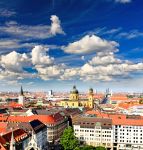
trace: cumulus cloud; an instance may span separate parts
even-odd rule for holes
[[[37,65],[36,66],[38,65],[43,66],[53,64],[54,58],[53,58],[46,54],[46,53],[48,50],[48,49],[40,45],[38,45],[33,48],[31,53],[32,57],[32,61],[33,65]]]
[[[90,35],[92,36],[87,35],[85,36],[81,39],[78,41],[72,42],[74,43],[69,43],[68,46],[64,46],[61,48],[65,51],[64,52],[68,53],[77,54],[89,53],[96,52],[115,52],[119,50],[116,48],[120,45],[116,42],[114,41],[108,41],[104,39],[102,39],[99,37],[95,35]]]
[[[50,19],[52,21],[51,26],[51,33],[52,35],[61,34],[65,34],[61,26],[61,23],[59,19],[56,15],[52,15]]]
[[[94,65],[104,65],[102,66],[106,65],[111,64],[117,63],[115,64],[121,63],[121,60],[117,58],[116,59],[113,53],[109,53],[108,55],[104,56],[102,56],[98,55],[92,58],[89,62],[89,64]]]
[[[110,55],[111,56],[100,56],[102,57],[97,56],[93,58],[88,62],[81,67],[80,73],[81,79],[87,80],[104,81],[114,80],[118,79],[122,79],[126,77],[130,77],[130,75],[134,72],[143,72],[143,63],[134,63],[129,61],[121,60]],[[110,60],[107,59],[110,58]]]
[[[18,83],[19,80],[22,80],[28,78],[28,79],[35,78],[36,76],[36,74],[32,74],[24,69],[30,67],[31,67],[31,61],[28,55],[24,53],[22,54],[15,52],[17,51],[13,51],[9,53],[4,55],[4,54],[0,56],[0,80],[3,81],[8,84],[13,82]]]
[[[123,60],[118,58],[113,51],[114,50],[110,48],[111,52],[108,52],[103,55],[99,52],[96,53],[90,60],[86,61],[83,65],[79,66],[75,66],[73,67],[69,65],[65,65],[64,63],[58,63],[56,62],[56,58],[52,58],[48,53],[48,49],[41,45],[36,45],[32,50],[30,54],[24,54],[26,53],[21,54],[14,51],[8,54],[2,55],[0,58],[0,79],[3,80],[11,81],[16,80],[21,80],[27,78],[40,78],[43,80],[49,80],[53,79],[60,80],[78,80],[89,81],[89,80],[93,82],[96,81],[112,81],[131,77],[135,73],[143,73],[143,64],[142,62],[138,63],[135,63],[127,60]],[[24,69],[29,67],[35,69],[34,73]]]
[[[42,68],[44,67],[36,67],[37,70],[40,78],[44,80],[56,79],[60,79],[60,77],[64,72],[64,68],[62,67],[65,67],[61,65],[57,65],[53,64],[53,65],[46,67]]]
[[[61,80],[68,80],[79,79],[79,70],[81,69],[77,68],[66,68],[63,73],[60,77]]]
[[[1,64],[1,65],[4,69],[5,67],[5,70],[8,70],[12,72],[20,72],[22,71],[24,66],[28,65],[29,61],[29,59],[27,55],[25,53],[21,54],[14,51],[6,55],[2,55],[1,58],[1,62],[0,60]]]
[[[30,59],[32,59],[32,63],[37,71],[38,73],[38,77],[39,77],[44,80],[48,80],[56,78],[57,79],[59,79],[62,74],[63,74],[65,66],[64,64],[57,64],[56,65],[55,60],[54,58],[49,56],[46,52],[49,50],[43,46],[39,45],[37,46],[35,46],[32,50],[31,54],[32,58]]]
[[[133,0],[115,0],[115,2],[122,3],[129,3]]]

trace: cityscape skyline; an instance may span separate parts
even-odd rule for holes
[[[143,64],[142,60],[143,54],[143,22],[141,19],[143,14],[142,3],[140,0],[100,0],[102,1],[82,0],[77,1],[75,0],[58,0],[60,1],[50,0],[35,1],[31,0],[27,1],[21,0],[10,3],[10,0],[2,0],[0,3],[0,59],[0,91],[18,91],[21,85],[28,91],[47,91],[52,89],[56,91],[69,91],[75,84],[80,91],[86,91],[91,87],[98,91],[104,91],[108,88],[112,89],[113,91],[142,92],[143,72]]]

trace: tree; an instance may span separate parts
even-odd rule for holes
[[[101,146],[98,146],[98,148],[97,146],[95,150],[106,150],[106,148]]]
[[[96,147],[88,145],[84,145],[86,146],[77,147],[73,150],[106,150],[106,148],[100,146]]]
[[[83,146],[75,148],[75,150],[96,150],[96,148],[92,146],[86,145],[84,146]]]
[[[78,140],[77,139],[74,134],[74,131],[72,127],[69,127],[65,129],[63,135],[62,135],[60,140],[60,144],[63,146],[64,150],[74,150],[79,144]]]

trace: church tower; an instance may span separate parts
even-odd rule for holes
[[[42,150],[38,147],[37,143],[36,136],[32,130],[32,134],[31,137],[32,135],[30,142],[29,140],[28,146],[24,149],[27,150]]]
[[[94,97],[93,99],[94,93],[92,88],[89,89],[88,98],[88,106],[91,108],[95,107],[94,106]]]
[[[76,90],[76,86],[73,86],[73,88],[71,92],[70,91],[70,96],[69,100],[71,100],[78,101],[79,99],[79,93],[77,89]]]
[[[21,88],[19,96],[18,103],[24,105],[24,94],[22,86],[21,87]]]

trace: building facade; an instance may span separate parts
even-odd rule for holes
[[[65,99],[60,101],[60,106],[72,108],[84,107],[93,108],[94,106],[94,100],[93,96],[94,98],[93,94],[94,96],[93,90],[94,89],[90,88],[88,94],[88,98],[84,99],[80,99],[79,97],[79,93],[77,89],[76,90],[76,86],[73,86],[73,88],[71,92],[70,91],[69,99]]]
[[[73,121],[74,132],[76,137],[80,140],[81,143],[83,143],[94,146],[102,146],[106,147],[107,150],[143,150],[143,118],[136,116],[115,115],[113,115],[104,117],[100,117],[95,115],[89,115],[81,116]]]
[[[97,118],[94,116],[90,115],[86,116],[82,116],[78,118],[73,121],[73,124],[75,135],[83,145],[84,144],[95,146],[103,146],[107,148],[107,150],[113,149],[113,134],[112,125],[112,121],[111,119]]]

